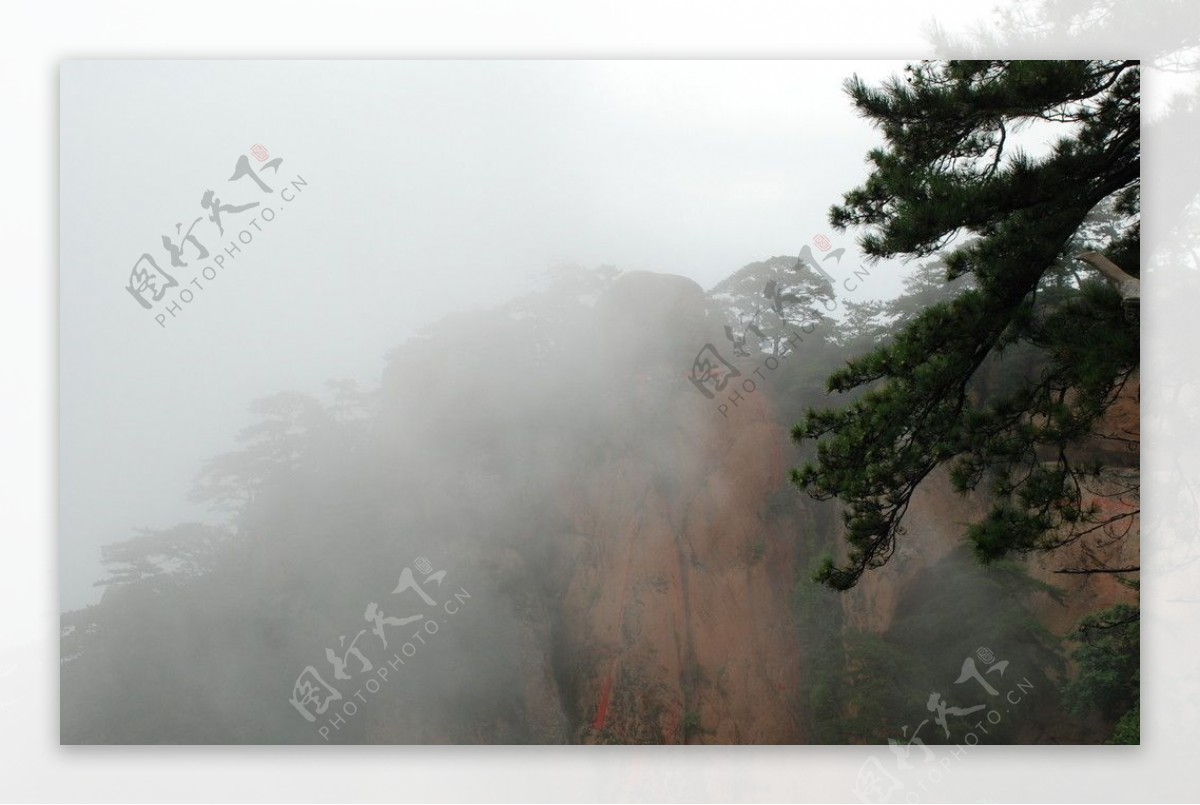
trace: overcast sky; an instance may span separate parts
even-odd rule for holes
[[[374,385],[386,350],[450,311],[497,304],[533,286],[539,274],[559,262],[678,273],[707,288],[747,263],[797,251],[817,233],[851,245],[827,228],[827,208],[866,176],[864,155],[880,136],[852,112],[841,86],[852,72],[874,80],[900,70],[903,62],[164,62],[64,62],[61,71],[61,603],[73,610],[98,598],[99,546],[133,536],[135,527],[163,527],[208,516],[185,498],[202,459],[233,447],[252,400],[281,390],[319,391],[326,379],[350,377]],[[135,262],[145,252],[172,273],[161,238],[209,213],[199,201],[212,188],[223,206],[258,202],[277,211],[211,282],[182,268],[174,272],[184,285],[194,276],[204,287],[163,327],[124,289]],[[212,255],[235,239],[259,210],[223,214],[224,237],[206,217],[192,231]],[[899,288],[898,276],[877,272],[866,295],[890,295]],[[263,193],[249,176],[228,183],[242,155],[273,193]],[[285,204],[279,194],[298,178],[304,181]],[[180,259],[195,259],[189,244]]]

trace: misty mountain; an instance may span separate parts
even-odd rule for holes
[[[831,282],[802,259],[778,257],[746,266],[707,292],[690,279],[664,274],[560,266],[540,290],[497,307],[450,315],[389,352],[377,388],[331,380],[323,397],[285,391],[251,403],[256,422],[239,435],[238,447],[199,466],[193,497],[213,510],[213,523],[184,523],[113,544],[103,554],[109,573],[100,603],[62,616],[62,739],[64,743],[778,743],[883,741],[924,717],[931,684],[952,685],[967,657],[986,643],[1038,694],[993,740],[1102,741],[1107,727],[1070,715],[1059,699],[1066,652],[1061,638],[1088,609],[1071,600],[1057,613],[1045,601],[1064,599],[1032,563],[980,569],[956,550],[960,505],[948,488],[934,489],[913,509],[931,547],[845,599],[812,584],[808,577],[840,533],[836,507],[801,495],[788,475],[805,457],[787,435],[803,408],[827,401],[821,379],[873,337],[829,312],[838,305]]]

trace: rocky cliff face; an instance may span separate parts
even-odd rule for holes
[[[665,321],[704,318],[700,291],[675,278],[640,275],[614,288],[614,298],[627,296],[639,303],[614,305],[623,317],[613,352],[630,384],[622,397],[645,427],[628,440],[619,432],[561,507],[572,525],[558,543],[562,593],[554,658],[558,691],[577,740],[592,742],[790,743],[813,740],[806,727],[807,650],[799,641],[791,592],[809,571],[803,560],[830,527],[828,516],[787,482],[787,472],[796,460],[787,436],[791,423],[779,421],[766,387],[743,387],[738,405],[717,409],[737,388],[735,379],[721,396],[708,400],[682,379],[703,339],[668,344],[650,331]],[[842,598],[844,629],[886,636],[898,611],[912,609],[932,574],[963,558],[962,529],[987,511],[981,498],[956,495],[943,472],[922,484],[906,517],[907,534],[892,561]],[[1112,576],[1054,573],[1097,556],[1092,542],[1020,562],[1035,582],[1019,603],[1052,635],[1063,638],[1086,614],[1135,596]],[[1137,535],[1112,543],[1104,557],[1114,566],[1137,563]],[[762,356],[729,362],[750,379]],[[1136,407],[1123,406],[1119,415],[1136,422]],[[634,344],[659,344],[661,348],[633,349]]]
[[[653,466],[632,456],[614,456],[594,469],[608,480],[570,507],[579,537],[569,561],[573,569],[562,604],[564,655],[577,659],[569,685],[576,713],[583,717],[580,739],[594,741],[649,742],[791,743],[806,740],[793,700],[802,683],[802,663],[789,611],[791,590],[797,571],[793,534],[803,531],[803,523],[769,516],[772,496],[785,488],[781,465],[772,461],[787,433],[761,411],[718,422],[711,412],[693,414],[689,424],[659,436],[652,448],[688,458],[682,476],[667,485],[655,478]],[[687,411],[694,401],[679,399],[679,407]]]
[[[686,380],[703,333],[692,327],[693,338],[672,343],[653,329],[685,317],[702,323],[704,299],[698,287],[675,278],[635,274],[616,283],[611,298],[612,331],[618,334],[607,355],[631,381],[623,396],[632,410],[636,434],[616,430],[600,460],[591,464],[574,497],[562,504],[572,533],[561,540],[564,577],[558,657],[564,698],[577,726],[576,739],[589,742],[642,742],[793,743],[807,740],[795,699],[803,684],[802,661],[789,608],[797,567],[796,534],[805,530],[801,508],[782,516],[773,506],[779,494],[788,494],[784,459],[787,431],[772,415],[765,394],[752,394],[729,416]]]

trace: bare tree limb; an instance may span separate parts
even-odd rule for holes
[[[1076,259],[1087,263],[1098,270],[1118,291],[1123,299],[1140,299],[1140,280],[1130,275],[1101,253],[1094,250],[1076,255]]]

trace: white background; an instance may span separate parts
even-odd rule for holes
[[[496,800],[501,801],[687,800],[854,801],[855,774],[879,748],[763,747],[337,747],[59,747],[55,552],[58,64],[66,58],[561,57],[917,58],[935,55],[927,35],[931,20],[960,33],[988,23],[992,3],[615,2],[578,4],[543,2],[343,3],[7,3],[0,7],[0,129],[5,165],[0,214],[4,286],[0,306],[5,381],[0,394],[5,570],[0,599],[0,798],[17,800],[166,801]],[[1172,232],[1154,225],[1155,199],[1165,192],[1196,196],[1196,176],[1175,168],[1185,154],[1158,150],[1148,136],[1145,180],[1148,281],[1144,310],[1145,546],[1142,747],[976,747],[919,796],[926,801],[1194,801],[1200,794],[1194,773],[1200,674],[1197,634],[1197,505],[1191,494],[1200,449],[1190,421],[1197,362],[1195,261]],[[1119,39],[1011,54],[1025,56],[1142,56],[1154,45],[1126,28]],[[1170,76],[1146,72],[1147,114],[1161,98]],[[1167,27],[1173,32],[1200,30],[1197,11],[1188,9]],[[1106,4],[1133,9],[1130,0]]]

